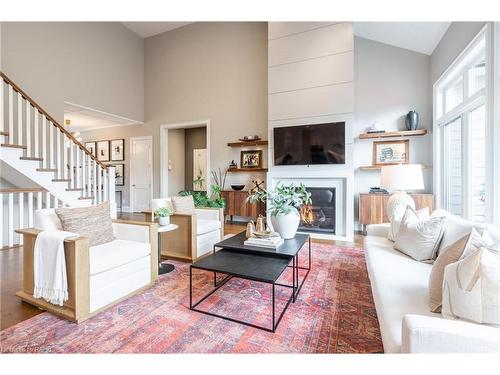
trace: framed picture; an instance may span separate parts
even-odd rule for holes
[[[124,186],[125,174],[125,169],[124,164],[114,164],[116,165],[111,165],[109,166],[115,167],[115,185],[118,186]]]
[[[97,156],[96,149],[96,142],[94,141],[90,142],[85,142],[84,147],[95,157]]]
[[[397,140],[395,141],[377,141],[373,142],[373,166],[378,166],[400,164],[409,164],[409,140]]]
[[[124,143],[125,143],[124,139],[116,139],[110,141],[111,157],[111,161],[124,161]]]
[[[261,168],[262,166],[262,150],[255,150],[247,151],[249,150],[244,150],[242,151],[241,152],[241,158],[240,162],[241,168]]]
[[[100,161],[109,161],[109,141],[105,140],[107,141],[97,141],[96,147],[97,153],[97,159]]]

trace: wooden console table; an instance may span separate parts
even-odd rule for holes
[[[254,203],[250,203],[247,201],[248,195],[248,191],[242,191],[226,190],[221,192],[222,197],[225,199],[226,205],[224,212],[225,214],[230,216],[231,221],[233,220],[233,216],[251,217],[254,218],[258,217],[259,214],[265,216],[265,205],[260,202]]]
[[[363,225],[385,223],[389,222],[386,210],[387,202],[391,194],[375,194],[361,193],[359,196],[359,223]],[[428,207],[431,213],[434,209],[434,194],[409,194],[414,200],[417,209]]]

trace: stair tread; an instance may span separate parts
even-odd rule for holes
[[[4,131],[0,131],[0,135],[5,136],[9,136],[9,132]]]
[[[66,191],[83,191],[83,188],[67,188]]]
[[[27,146],[14,144],[4,143],[0,145],[3,147],[16,148],[27,149]]]
[[[80,197],[77,199],[81,200],[90,199],[94,199],[94,196],[82,196],[84,197]]]
[[[59,171],[57,169],[47,168],[37,168],[36,171],[43,172],[55,172]]]
[[[39,161],[43,161],[43,158],[37,157],[29,157],[23,156],[19,158],[22,160],[26,160]]]
[[[70,179],[52,179],[53,182],[69,182],[72,180]]]

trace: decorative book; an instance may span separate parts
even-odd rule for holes
[[[251,237],[244,242],[244,245],[249,246],[263,247],[268,248],[275,249],[277,248],[285,242],[282,238],[278,237],[261,238]]]

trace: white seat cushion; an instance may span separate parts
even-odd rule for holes
[[[217,230],[220,230],[221,226],[221,225],[220,221],[216,220],[197,219],[197,235],[201,235],[207,233]]]
[[[148,243],[124,240],[113,240],[113,241],[103,244],[95,246],[89,248],[90,275],[94,275],[99,273],[104,272],[134,261],[151,254],[151,249],[150,244]]]
[[[429,295],[428,280],[432,268],[431,264],[416,261],[410,257],[392,248],[393,243],[386,238],[373,236],[367,236],[365,242],[366,262],[371,283],[373,296],[379,321],[385,353],[397,353],[401,352],[402,324],[403,317],[407,314],[413,314],[440,317],[442,315],[429,312]]]

